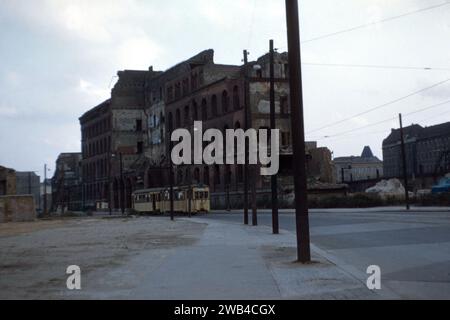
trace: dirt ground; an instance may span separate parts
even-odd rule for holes
[[[0,225],[0,299],[54,299],[67,298],[66,279],[67,281],[66,268],[71,265],[79,265],[82,271],[83,279],[87,279],[95,274],[106,273],[123,264],[144,251],[160,254],[173,248],[192,244],[200,237],[206,225],[184,221],[171,222],[168,218],[163,217],[159,218],[120,218],[116,219],[80,218],[6,224]],[[90,282],[86,281],[85,286]]]

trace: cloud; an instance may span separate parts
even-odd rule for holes
[[[21,83],[22,78],[20,74],[17,72],[13,71],[8,71],[4,77],[4,83],[10,87],[16,87],[20,85]]]
[[[4,106],[0,106],[0,117],[14,117],[18,115],[18,111],[16,108],[12,107]]]
[[[91,97],[98,100],[106,100],[110,94],[110,91],[106,89],[97,87],[93,84],[83,79],[79,79],[79,85],[77,89],[79,90],[81,94],[89,95]]]
[[[139,37],[135,37],[124,40],[119,46],[117,50],[117,60],[119,64],[125,68],[130,69],[136,69],[145,70],[156,60],[164,53],[163,49],[157,44],[144,34]]]

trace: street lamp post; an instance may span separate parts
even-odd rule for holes
[[[112,161],[113,155],[112,153],[109,159],[108,172],[108,192],[109,190],[108,199],[109,214],[111,217],[112,213],[112,198],[113,192],[111,175],[112,169],[111,171],[112,165]]]
[[[121,212],[123,216],[125,213],[125,203],[124,205],[125,197],[125,185],[124,181],[123,162],[123,155],[120,151],[119,155],[120,167],[120,187],[119,185],[120,193],[120,200]],[[111,154],[112,158],[117,158],[117,154],[113,153]],[[110,212],[111,214],[111,209],[110,207]],[[109,206],[111,207],[111,204]]]
[[[244,66],[245,70],[244,77],[245,78],[244,83],[245,83],[244,87],[244,92],[245,124],[245,130],[248,130],[250,126],[249,103],[249,99],[248,95],[249,87],[247,70],[248,62],[248,51],[244,49]],[[250,177],[249,173],[248,154],[246,150],[247,158],[244,165],[244,224],[247,225],[249,224],[249,183],[249,177]]]
[[[401,143],[401,151],[402,159],[403,173],[405,188],[405,196],[406,208],[409,212],[410,208],[410,203],[408,187],[408,172],[406,154],[405,142],[405,138],[403,124],[403,118],[401,113],[399,116],[400,127]]]
[[[43,214],[45,218],[48,214],[48,208],[47,191],[47,172],[48,168],[46,163],[44,166],[44,207]]]

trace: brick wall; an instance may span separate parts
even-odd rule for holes
[[[34,221],[36,218],[36,210],[34,202],[33,196],[26,195],[24,196],[0,196],[0,223],[17,222],[25,222]]]

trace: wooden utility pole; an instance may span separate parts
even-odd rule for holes
[[[410,210],[409,192],[408,189],[408,177],[407,164],[406,153],[405,142],[403,125],[402,114],[400,114],[399,117],[400,125],[401,145],[402,160],[403,168],[404,184],[405,190],[405,194],[406,210]]]
[[[170,217],[171,221],[174,221],[174,179],[173,164],[171,156],[172,150],[172,141],[170,140],[169,145],[169,154],[168,158],[169,164],[169,181],[170,187],[169,185],[170,209]],[[169,138],[169,139],[171,139],[171,132]]]
[[[295,204],[297,239],[297,247],[298,261],[302,263],[307,263],[311,261],[310,240],[309,219],[307,189],[305,137],[303,109],[303,95],[301,65],[300,37],[299,22],[298,0],[285,0],[286,4],[287,27],[288,39],[289,63],[290,96],[291,110],[291,126],[293,142],[293,164],[295,191]]]
[[[249,174],[248,155],[247,148],[245,148],[246,157],[244,167],[244,224],[247,225],[249,224],[249,195],[248,197],[249,189]],[[249,106],[248,87],[249,89],[247,69],[248,65],[248,53],[245,49],[243,53],[244,55],[244,101],[245,111],[244,109],[245,117],[245,129],[248,130],[250,125],[249,126],[250,119],[249,110]]]
[[[124,178],[124,174],[123,169],[124,171],[123,160],[123,154],[121,153],[119,153],[120,161],[120,168],[121,186],[121,212],[123,216],[125,213],[125,201],[126,197],[125,193],[126,191]]]
[[[275,93],[274,56],[274,41],[270,39],[270,124],[271,130],[276,129],[276,122],[275,97]],[[272,200],[272,218],[273,234],[279,234],[279,222],[278,199],[278,190],[277,175],[273,175],[271,178]],[[271,153],[276,151],[271,148]]]
[[[48,210],[47,195],[47,164],[45,164],[44,167],[44,209],[43,214],[45,218],[48,214]]]
[[[111,217],[112,213],[112,206],[113,188],[113,183],[110,181],[112,180],[111,177],[112,157],[111,153],[109,153],[108,158],[108,192],[109,190],[108,199],[109,214]]]

